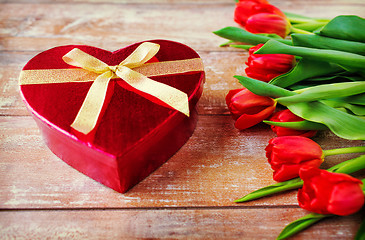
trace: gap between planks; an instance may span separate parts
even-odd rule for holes
[[[169,207],[103,207],[73,208],[57,208],[59,207],[53,208],[0,208],[0,212],[7,212],[30,211],[121,211],[150,210],[163,210],[161,211],[168,210],[178,211],[193,210],[239,210],[252,209],[250,210],[259,209],[281,209],[294,208],[292,209],[301,208],[297,205],[275,205],[267,206],[269,205],[242,206],[242,204],[237,204],[238,206],[191,206]]]

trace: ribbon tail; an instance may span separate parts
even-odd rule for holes
[[[148,94],[158,99],[171,108],[179,111],[189,117],[189,108],[188,95],[181,91],[168,85],[155,81],[129,68],[122,66],[120,66],[116,72],[116,75],[123,79],[127,83],[134,88],[140,91]]]
[[[107,71],[97,77],[91,86],[81,107],[74,121],[71,125],[72,128],[86,135],[92,131],[95,127],[97,123],[103,107],[106,97],[109,82],[113,75],[112,71]]]

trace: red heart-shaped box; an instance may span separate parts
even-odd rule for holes
[[[195,106],[202,93],[205,76],[204,71],[194,72],[154,77],[150,78],[183,91],[188,95],[190,111],[190,118],[178,111],[159,105],[128,89],[121,79],[112,80],[109,85],[107,94],[110,101],[94,133],[92,141],[79,136],[70,127],[77,114],[92,82],[39,84],[20,85],[20,91],[24,101],[31,112],[39,127],[43,137],[51,151],[72,167],[99,182],[119,192],[125,192],[133,186],[145,178],[165,162],[182,147],[192,134],[196,125],[197,117]],[[111,66],[117,65],[136,49],[142,43],[137,43],[113,52],[89,46],[77,45],[59,46],[41,53],[30,60],[22,70],[59,69],[74,68],[62,60],[62,56],[74,48],[78,48]],[[151,42],[159,44],[161,48],[155,56],[160,61],[169,61],[199,58],[198,54],[188,46],[176,42],[164,40],[152,40]]]

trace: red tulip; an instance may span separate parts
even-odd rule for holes
[[[246,64],[248,67],[244,70],[249,77],[266,82],[268,82],[272,79],[287,72],[292,69],[295,63],[295,58],[293,55],[281,54],[253,54],[264,45],[263,44],[257,44],[259,45],[249,48],[249,56]]]
[[[311,139],[299,136],[284,136],[280,137],[277,137],[270,140],[269,143],[265,149],[266,151],[266,156],[271,167],[274,170],[273,177],[274,180],[280,182],[288,180],[299,176],[299,169],[304,166],[319,167],[324,159],[324,155],[322,150],[320,146],[315,142]]]
[[[271,129],[275,132],[277,136],[294,136],[313,137],[316,133],[318,131],[312,130],[298,130],[285,127],[275,126],[271,126]],[[273,114],[269,120],[275,122],[296,122],[303,121],[303,118],[299,117],[292,113],[289,109],[285,109],[277,112]]]
[[[276,105],[276,101],[271,98],[257,95],[244,88],[245,89],[238,89],[229,91],[226,97],[226,102],[229,109],[234,120],[236,120],[235,127],[240,130],[246,129],[259,123],[263,120],[268,118],[274,112]]]
[[[360,210],[364,204],[364,194],[362,188],[362,182],[358,179],[352,177],[346,174],[338,173],[333,173],[316,168],[306,167],[300,170],[300,176],[304,182],[303,184],[303,188],[298,191],[298,198],[299,206],[304,209],[321,214],[332,214],[344,216],[352,214]]]
[[[244,27],[246,25],[247,19],[253,15],[260,13],[271,13],[279,15],[285,17],[285,14],[279,9],[274,6],[269,4],[266,0],[243,0],[237,3],[236,2],[236,6],[234,14],[234,20],[239,24]]]
[[[247,19],[245,27],[248,32],[255,33],[261,33],[276,34],[283,38],[285,38],[290,32],[291,27],[290,23],[287,18],[276,14],[268,13],[259,13],[251,16]]]

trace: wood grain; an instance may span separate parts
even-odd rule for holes
[[[186,44],[197,50],[216,51],[224,50],[217,46],[225,41],[211,33],[225,26],[238,26],[232,19],[234,6],[230,0],[225,3],[220,2],[214,4],[205,2],[172,4],[160,3],[148,3],[134,4],[130,3],[111,4],[106,2],[102,4],[90,4],[84,1],[73,3],[71,9],[67,3],[50,3],[46,0],[43,4],[33,3],[27,3],[23,8],[23,2],[7,3],[1,12],[0,19],[2,31],[0,49],[23,51],[24,49],[41,51],[58,45],[77,44],[85,44],[111,50],[144,40],[161,38],[178,41]],[[354,0],[350,2],[343,0],[329,1],[306,1],[295,0],[291,1],[274,1],[273,4],[285,11],[321,18],[331,18],[340,14],[353,14],[364,16],[365,3],[359,0]],[[148,27],[148,37],[146,33],[146,23]]]
[[[270,166],[267,162],[264,149],[269,139],[274,136],[267,126],[262,125],[240,132],[233,128],[233,120],[228,116],[212,115],[202,116],[199,119],[196,130],[190,140],[166,163],[142,182],[125,194],[118,193],[98,183],[70,167],[50,152],[43,142],[36,125],[31,117],[0,117],[0,127],[2,131],[0,135],[0,183],[0,208],[10,209],[19,208],[59,208],[136,207],[212,206],[236,206],[233,200],[261,187],[274,183]],[[279,195],[243,204],[247,206],[297,206],[296,191]],[[348,146],[355,146],[362,143],[358,141],[349,141],[338,138],[327,132],[322,132],[314,139],[325,149],[329,149]],[[336,156],[328,157],[323,167],[327,168],[345,159],[357,156],[353,154],[346,156]]]
[[[233,20],[234,0],[0,0],[0,239],[145,239],[274,239],[284,227],[292,221],[309,213],[297,207],[296,190],[242,204],[234,204],[234,200],[252,191],[273,183],[272,172],[266,159],[264,149],[269,139],[275,136],[267,126],[262,124],[243,131],[235,130],[224,99],[228,90],[242,87],[232,75],[243,75],[248,52],[232,48],[219,47],[225,40],[216,36],[211,32],[226,26],[238,26]],[[59,45],[76,44],[87,44],[113,51],[138,41],[159,38],[174,40],[187,44],[198,52],[204,61],[206,77],[203,95],[198,105],[199,119],[196,130],[191,138],[172,158],[139,184],[125,194],[118,193],[98,183],[70,167],[52,153],[44,143],[35,123],[25,108],[18,91],[18,77],[22,68],[30,58],[42,51]],[[361,0],[273,0],[269,1],[284,11],[320,18],[330,18],[342,14],[354,14],[365,18],[365,2]],[[364,215],[363,211],[352,216],[329,218],[302,232],[292,239],[353,239]],[[348,141],[337,137],[327,131],[319,133],[314,139],[325,149],[363,145],[362,141]],[[322,167],[327,168],[359,154],[327,157]],[[353,175],[359,178],[365,177],[365,171]]]
[[[28,211],[6,211],[0,212],[0,219],[5,219],[0,227],[3,239],[11,239],[15,237],[29,239],[273,239],[273,236],[277,236],[287,223],[306,215],[305,210],[288,208],[282,209],[271,208],[261,209],[244,209],[238,208],[228,209],[224,208],[216,209],[191,209],[187,208],[179,211],[172,209],[138,209],[134,210],[122,209],[80,210],[62,210],[50,211],[46,210]],[[297,235],[294,239],[310,239],[313,235],[325,239],[353,239],[361,219],[360,213],[349,217],[335,217],[324,220],[307,230]]]

